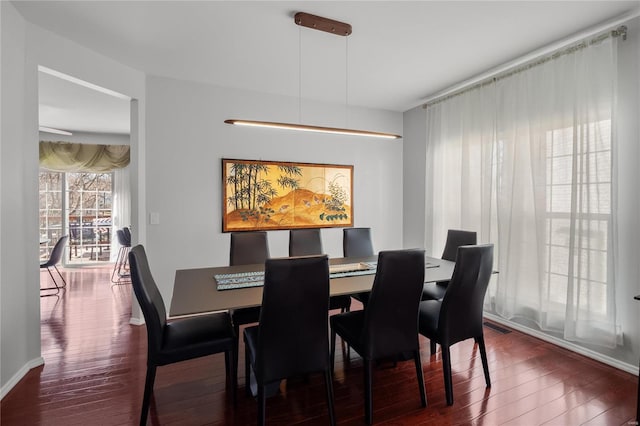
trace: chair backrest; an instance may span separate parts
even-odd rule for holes
[[[69,228],[69,235],[72,241],[80,239],[82,228],[79,227],[79,225],[70,225]]]
[[[458,247],[469,245],[477,245],[477,235],[475,231],[453,230],[448,230],[447,238],[444,250],[441,258],[450,261],[455,261]]]
[[[270,257],[266,231],[256,231],[254,232],[231,233],[230,252],[230,265],[262,264]]]
[[[130,228],[128,227],[123,227],[122,229],[125,239],[124,241],[128,244],[124,245],[127,247],[131,247],[131,243],[132,243],[131,239],[131,235]]]
[[[151,273],[144,247],[140,244],[131,249],[129,253],[129,260],[132,285],[137,300],[140,306],[144,316],[147,330],[149,358],[152,358],[155,353],[159,352],[162,346],[163,334],[166,323],[166,312],[164,302]]]
[[[49,260],[42,266],[47,267],[57,265],[61,261],[63,254],[65,245],[68,239],[68,235],[63,235],[65,236],[61,236],[54,246],[50,254]]]
[[[343,228],[343,253],[344,257],[366,257],[373,256],[374,253],[371,236],[371,232],[370,228]]]
[[[329,366],[328,320],[329,296],[329,279],[328,260],[326,255],[317,256],[273,259],[268,259],[265,264],[265,279],[259,324],[258,347],[256,361],[256,375],[265,383],[296,375],[326,370]]]
[[[425,269],[425,250],[395,250],[393,251],[381,251],[378,256],[377,269],[373,285],[365,311],[365,316],[363,334],[364,356],[373,359],[392,355],[402,352],[412,351],[418,348],[418,325],[419,305],[422,293]]]
[[[124,231],[119,229],[120,230],[116,230],[117,239],[120,246],[125,247],[130,247],[130,242],[127,241]]]
[[[320,231],[320,229],[297,229],[289,231],[289,257],[298,256],[318,255],[323,253],[323,249]]]
[[[483,324],[483,306],[485,294],[491,277],[493,265],[493,244],[483,244],[485,245],[459,246],[453,274],[442,302],[438,325],[438,334],[443,344],[451,345],[457,342],[473,337],[481,336]]]

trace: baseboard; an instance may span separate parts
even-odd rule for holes
[[[129,324],[132,325],[141,326],[139,325],[144,325],[145,323],[144,319],[138,318],[130,317]]]
[[[41,356],[37,358],[32,360],[23,365],[21,369],[17,372],[11,378],[0,390],[0,400],[4,398],[23,377],[32,369],[39,366],[44,364],[44,360]]]
[[[610,366],[634,375],[638,376],[638,366],[626,363],[611,357],[607,356],[586,348],[580,346],[568,341],[546,334],[541,331],[533,329],[486,312],[485,311],[484,317],[498,323],[502,324],[511,328],[566,349],[572,351]]]

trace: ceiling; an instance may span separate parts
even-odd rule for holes
[[[639,9],[639,1],[282,1],[13,1],[25,19],[122,63],[150,74],[229,87],[401,112],[417,106],[429,96],[490,69],[582,30]],[[292,17],[298,10],[350,23],[354,32],[346,38],[297,26]],[[55,109],[63,97],[46,95],[47,107]],[[53,82],[46,79],[40,92],[47,91],[46,85]],[[76,122],[84,120],[76,107]],[[53,120],[63,120],[63,113]]]
[[[130,101],[121,97],[115,97],[43,72],[39,72],[39,125],[56,129],[79,132],[130,134]]]

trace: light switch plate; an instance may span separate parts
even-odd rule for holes
[[[150,215],[150,224],[152,225],[156,225],[160,224],[160,214],[157,212],[151,212]]]

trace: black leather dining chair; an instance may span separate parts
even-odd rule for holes
[[[429,300],[420,302],[419,327],[419,332],[430,340],[431,355],[435,353],[437,344],[441,345],[443,371],[447,406],[453,404],[453,390],[450,351],[451,346],[463,340],[474,338],[479,348],[487,387],[491,387],[486,351],[483,334],[483,302],[492,272],[493,262],[493,244],[464,246],[458,248],[456,262],[452,277],[442,300]]]
[[[230,255],[229,262],[230,266],[254,264],[264,264],[266,260],[270,257],[267,233],[264,231],[231,233],[230,240]],[[240,308],[231,310],[230,313],[236,338],[236,355],[238,352],[239,341],[240,335],[240,325],[252,324],[259,321],[261,307],[256,307]],[[235,361],[237,368],[237,358]]]
[[[40,288],[41,291],[56,290],[54,293],[45,292],[45,294],[41,294],[41,297],[46,296],[54,296],[58,294],[60,289],[66,287],[66,281],[56,266],[61,261],[63,254],[65,245],[68,239],[68,235],[61,236],[54,246],[51,252],[48,260],[40,264],[40,269],[46,269],[48,272],[55,286]],[[63,284],[59,285],[51,271],[51,268],[54,268],[61,280]]]
[[[292,257],[314,255],[319,255],[324,253],[321,237],[320,229],[294,229],[289,231],[289,256]],[[330,297],[329,306],[330,311],[339,309],[342,313],[350,311],[351,297],[347,295],[335,296]]]
[[[444,251],[441,257],[444,260],[455,261],[458,247],[477,244],[477,235],[475,231],[453,230],[448,230]],[[449,281],[443,281],[441,282],[434,282],[424,283],[423,290],[422,300],[441,300],[446,292]]]
[[[253,231],[251,232],[243,232],[231,233],[230,238],[230,256],[229,265],[263,264],[270,256],[267,234],[265,231]]]
[[[266,387],[283,379],[322,372],[324,376],[330,423],[335,424],[332,377],[329,356],[328,329],[328,309],[329,291],[328,260],[326,255],[319,256],[273,259],[266,260],[261,316],[258,325],[244,328],[246,388],[249,392],[250,375],[253,371],[258,388],[258,425],[265,425],[266,403]]]
[[[383,359],[405,359],[409,353],[414,361],[422,406],[426,407],[427,402],[420,355],[418,333],[418,312],[425,270],[425,257],[424,250],[397,250],[379,252],[376,274],[368,303],[365,309],[331,316],[330,321],[332,334],[331,347],[331,364],[334,364],[336,335],[340,335],[364,360],[365,420],[367,424],[371,424],[373,420],[372,386],[373,362]]]
[[[374,256],[374,252],[371,235],[371,228],[343,228],[343,256],[346,258],[350,257],[357,258],[369,257]],[[369,292],[367,292],[352,294],[353,298],[361,302],[365,307],[369,298]]]
[[[144,247],[139,245],[129,251],[132,284],[136,298],[144,315],[147,331],[147,367],[142,407],[140,425],[146,425],[150,400],[153,389],[157,367],[204,356],[224,352],[227,378],[230,388],[233,404],[236,400],[236,351],[235,337],[229,313],[215,313],[167,322],[164,302],[152,276]]]
[[[320,229],[315,228],[313,229],[293,229],[289,231],[289,257],[306,256],[319,255],[324,253],[320,230]]]
[[[374,255],[373,247],[370,228],[343,228],[343,251],[344,257],[369,257]]]

